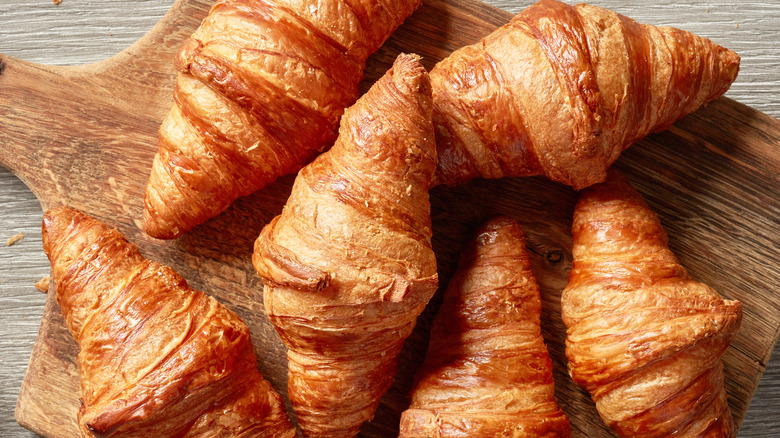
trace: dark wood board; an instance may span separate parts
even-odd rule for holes
[[[0,56],[0,163],[20,177],[38,197],[44,210],[64,203],[86,211],[122,231],[148,257],[175,268],[195,287],[215,296],[245,319],[251,329],[262,374],[284,395],[286,391],[286,352],[262,310],[262,284],[249,261],[253,242],[262,227],[282,210],[294,177],[287,176],[258,193],[237,201],[229,210],[175,241],[150,239],[140,229],[143,193],[156,146],[156,129],[172,103],[173,57],[179,45],[204,18],[211,1],[180,0],[152,31],[128,49],[105,61],[79,67],[49,67]],[[684,119],[665,132],[654,134],[628,149],[616,163],[657,212],[669,234],[672,248],[695,279],[708,283],[726,297],[741,300],[745,309],[742,329],[725,356],[727,391],[736,422],[740,424],[779,335],[780,326],[779,267],[780,205],[778,193],[780,121],[724,97]],[[613,436],[602,424],[589,397],[566,374],[559,300],[571,265],[571,219],[576,193],[570,188],[536,177],[523,179],[481,180],[459,188],[438,187],[432,190],[434,237],[442,288],[452,274],[460,249],[478,224],[495,213],[511,214],[523,224],[544,304],[542,327],[554,362],[557,399],[571,420],[576,437]],[[40,330],[18,401],[16,417],[20,424],[46,437],[76,437],[75,421],[78,399],[77,346],[66,329],[51,290]],[[474,42],[511,18],[511,14],[472,0],[428,0],[368,62],[364,90],[387,69],[399,51],[421,53],[427,68],[456,48]],[[396,437],[400,412],[406,407],[412,378],[425,353],[430,322],[439,305],[439,293],[422,315],[403,352],[395,384],[384,398],[373,421],[363,426],[361,437]]]

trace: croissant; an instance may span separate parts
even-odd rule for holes
[[[238,316],[204,293],[191,289],[183,278],[170,268],[148,260],[117,231],[75,209],[62,206],[45,214],[43,220],[43,245],[51,263],[58,301],[68,328],[79,344],[78,365],[81,377],[78,425],[82,437],[255,437],[292,438],[296,433],[285,412],[280,397],[258,371],[248,328]]]
[[[573,267],[561,300],[563,322],[567,327],[566,353],[572,378],[590,393],[604,422],[621,436],[630,437],[730,437],[736,434],[723,385],[724,374],[721,358],[741,323],[742,314],[740,302],[724,299],[710,287],[692,280],[667,246],[667,236],[658,219],[624,177],[611,170],[607,181],[583,191],[575,208],[573,224]]]
[[[339,136],[334,146],[300,171],[282,213],[265,226],[255,243],[253,262],[264,283],[264,303],[268,316],[288,348],[288,394],[305,437],[354,437],[362,423],[372,418],[380,398],[391,385],[401,347],[415,326],[416,320],[438,287],[437,263],[431,245],[431,223],[428,190],[436,164],[435,146],[431,117],[431,90],[428,75],[416,56],[401,54],[390,69],[355,105],[347,109],[342,119]]]
[[[435,183],[454,185],[479,177],[529,176],[540,174],[578,189],[603,181],[608,167],[633,142],[654,131],[663,130],[680,118],[726,92],[738,73],[739,55],[683,30],[645,25],[605,9],[584,4],[572,6],[553,0],[543,0],[528,8],[478,43],[458,50],[435,66],[430,74],[434,90],[434,114],[439,162]]]
[[[554,386],[551,361],[542,337],[540,327],[541,302],[539,288],[532,273],[521,227],[513,218],[499,216],[486,222],[463,253],[458,270],[448,286],[443,303],[433,323],[426,359],[417,375],[410,406],[401,416],[400,437],[567,437],[571,435],[569,421],[553,400]]]
[[[216,2],[198,29],[183,44],[176,60],[178,75],[172,108],[160,127],[158,146],[145,194],[144,227],[149,235],[159,238],[174,238],[223,211],[236,199],[258,190],[283,175],[295,172],[335,140],[339,119],[344,109],[356,100],[366,60],[419,4],[422,0],[308,0],[223,0]]]

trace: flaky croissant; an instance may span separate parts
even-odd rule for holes
[[[268,315],[289,350],[288,394],[303,432],[308,437],[353,437],[362,423],[372,418],[380,398],[391,384],[401,347],[415,325],[417,319],[438,286],[436,259],[431,246],[431,224],[428,188],[435,169],[436,157],[431,118],[431,92],[428,74],[415,56],[401,54],[387,73],[342,117],[339,137],[333,147],[299,172],[283,212],[263,229],[255,244],[253,262],[264,283],[264,303]]]
[[[144,227],[149,235],[159,238],[174,238],[226,209],[234,200],[258,190],[279,177],[296,171],[334,141],[339,119],[344,109],[356,100],[365,62],[422,0],[221,0],[214,5],[201,25],[183,45],[176,61],[178,74],[173,107],[160,128],[158,147],[145,195]]]
[[[212,298],[189,287],[184,279],[171,269],[148,260],[117,231],[72,208],[61,207],[48,212],[43,218],[43,246],[50,260],[59,303],[67,326],[79,345],[78,363],[81,379],[78,425],[82,437],[295,437],[295,432],[284,410],[280,397],[258,371],[248,328],[239,317]]]
[[[553,400],[554,386],[551,361],[540,331],[541,302],[539,288],[532,273],[521,227],[513,218],[499,216],[486,223],[463,253],[458,270],[448,286],[443,303],[433,323],[427,355],[411,394],[411,405],[401,416],[400,438],[421,437],[567,437],[571,434],[569,421]]]
[[[739,302],[724,299],[709,286],[693,281],[667,246],[667,236],[658,219],[624,177],[611,170],[607,181],[584,190],[575,208],[573,226],[573,267],[561,300],[563,320],[567,327],[566,351],[570,373],[575,381],[589,391],[603,420],[622,437],[728,437],[734,435],[734,427],[723,384],[723,367],[721,358],[741,323],[742,312]]]
[[[458,50],[435,66],[430,75],[434,90],[434,124],[437,130],[438,166],[435,183],[458,184],[478,177],[529,176],[539,174],[579,189],[604,180],[607,167],[633,142],[654,131],[663,130],[680,118],[726,92],[738,73],[739,57],[734,53],[696,35],[677,29],[639,24],[628,18],[605,9],[584,4],[572,6],[553,0],[543,0],[521,12],[508,23],[476,44]]]

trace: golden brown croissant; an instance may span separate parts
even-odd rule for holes
[[[568,437],[571,433],[568,420],[555,403],[552,364],[541,334],[540,323],[541,302],[539,288],[533,275],[521,227],[513,218],[499,216],[486,223],[463,253],[458,270],[448,286],[443,303],[433,324],[426,359],[417,376],[410,407],[401,416],[400,437]]]
[[[573,266],[568,285],[562,295],[562,317],[568,329],[566,347],[570,373],[575,381],[589,391],[603,420],[621,436],[632,437],[728,437],[734,435],[734,427],[723,384],[723,367],[721,358],[740,325],[742,315],[740,302],[723,299],[710,287],[692,280],[668,248],[666,234],[657,217],[625,179],[614,171],[610,171],[607,181],[583,191],[575,210],[573,225]]]
[[[171,437],[295,437],[295,432],[284,410],[280,397],[258,371],[248,328],[238,316],[205,294],[191,289],[183,278],[169,268],[148,260],[117,231],[72,208],[62,207],[47,212],[43,220],[43,246],[50,260],[59,304],[68,327],[80,346],[78,364],[81,376],[79,427],[82,437],[119,437],[142,436]]]
[[[572,6],[553,0],[543,0],[524,11],[478,43],[458,50],[437,65],[430,74],[434,90],[434,124],[436,128],[439,162],[436,183],[457,184],[478,177],[528,176],[540,174],[578,189],[604,180],[607,168],[627,146],[651,132],[664,129],[683,116],[723,94],[737,76],[740,58],[734,53],[696,35],[677,29],[639,24],[628,18],[605,9],[584,4]]]
[[[420,4],[422,0],[323,0],[221,0],[214,5],[201,25],[183,45],[177,59],[178,78],[174,95],[175,103],[159,130],[159,148],[155,157],[145,196],[144,229],[155,238],[173,238],[223,211],[236,199],[258,190],[282,175],[295,172],[334,141],[339,119],[344,109],[356,100],[366,58],[379,48],[400,23]]]
[[[431,226],[428,188],[435,169],[436,152],[431,121],[431,91],[428,75],[415,56],[401,54],[390,69],[342,118],[339,136],[333,148],[299,171],[284,211],[263,229],[255,244],[253,262],[264,283],[264,300],[266,311],[289,350],[288,394],[305,435],[311,437],[353,437],[362,423],[372,418],[380,398],[392,382],[400,349],[438,285],[436,261],[431,245]]]

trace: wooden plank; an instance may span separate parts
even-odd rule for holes
[[[154,30],[131,48],[104,62],[81,67],[44,67],[7,58],[0,84],[5,92],[0,102],[2,124],[0,162],[23,179],[47,208],[66,203],[84,210],[117,227],[148,256],[177,269],[194,287],[207,291],[238,312],[250,325],[262,373],[284,394],[286,369],[283,347],[261,309],[261,284],[249,260],[254,239],[264,224],[281,211],[294,178],[286,177],[260,192],[238,201],[232,208],[175,242],[151,240],[139,229],[143,190],[156,146],[156,130],[171,101],[172,57],[180,41],[195,28],[210,1],[179,1]],[[722,99],[676,124],[671,130],[652,136],[629,149],[617,163],[656,210],[670,234],[671,247],[696,279],[707,282],[727,297],[740,299],[746,308],[743,328],[726,357],[727,388],[735,417],[740,423],[776,340],[780,323],[780,302],[773,294],[778,280],[776,240],[780,233],[776,174],[780,168],[777,147],[780,141],[778,121],[728,99]],[[558,400],[571,419],[577,436],[609,436],[587,395],[566,376],[559,298],[570,268],[570,221],[576,194],[569,188],[538,178],[478,181],[461,188],[438,187],[432,193],[435,244],[443,286],[452,273],[459,249],[479,222],[496,213],[515,215],[525,227],[535,272],[542,288],[544,308],[542,326],[554,361]],[[41,329],[18,402],[17,418],[23,426],[49,437],[74,436],[78,380],[74,359],[77,351],[50,293]],[[363,89],[385,71],[398,52],[409,51],[422,54],[428,67],[461,45],[471,43],[511,17],[506,12],[469,0],[446,2],[428,1],[369,62]],[[363,436],[394,436],[416,366],[424,355],[430,321],[438,306],[438,295],[421,318],[402,355],[396,383],[383,400],[374,420],[363,427]]]

